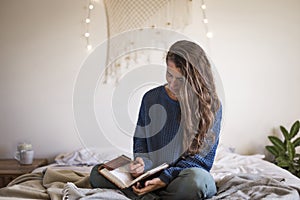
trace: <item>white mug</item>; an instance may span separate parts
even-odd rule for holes
[[[22,151],[17,151],[15,154],[15,159],[19,161],[20,163],[21,164],[28,165],[33,163],[34,155],[34,151],[32,150],[20,150]]]

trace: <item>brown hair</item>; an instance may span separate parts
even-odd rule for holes
[[[193,155],[200,152],[208,144],[205,144],[204,140],[214,135],[210,130],[214,122],[214,117],[220,106],[220,102],[218,98],[210,63],[203,49],[195,43],[185,40],[174,43],[170,48],[166,57],[166,61],[172,61],[181,71],[186,80],[183,87],[180,91],[179,98],[181,109],[181,119],[183,120],[184,140],[184,146],[188,153]]]

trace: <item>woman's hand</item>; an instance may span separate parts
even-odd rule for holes
[[[142,188],[140,188],[140,183],[137,183],[137,185],[132,187],[134,192],[139,195],[142,195],[149,192],[162,188],[166,186],[166,183],[165,183],[158,178],[154,178],[154,179],[146,181],[145,184],[146,185]]]
[[[144,165],[145,167],[143,159],[141,157],[137,157],[134,162],[131,163],[129,167],[130,168],[130,172],[133,177],[137,177],[143,173],[144,171]]]

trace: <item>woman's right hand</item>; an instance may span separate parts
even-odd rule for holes
[[[144,171],[144,165],[145,167],[143,159],[140,157],[138,157],[134,160],[136,161],[131,162],[129,168],[130,168],[130,172],[133,177],[137,177],[143,173]]]

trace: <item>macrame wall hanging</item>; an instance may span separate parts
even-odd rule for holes
[[[136,48],[138,38],[134,35],[126,34],[121,37],[117,37],[122,33],[133,30],[138,30],[143,31],[150,28],[156,30],[156,37],[165,37],[167,36],[160,34],[159,29],[165,29],[177,31],[182,31],[187,25],[191,24],[194,2],[198,0],[103,0],[106,14],[107,26],[107,53],[106,68],[104,82],[107,82],[109,78],[113,78],[117,83],[122,73],[122,69],[133,66],[138,62],[138,58],[145,57],[145,54],[143,50],[137,51],[130,51]],[[204,0],[200,0],[204,27],[208,38],[212,36],[208,29],[208,22],[205,11],[206,11],[206,6]],[[87,26],[90,21],[90,12],[93,8],[92,0],[90,0],[88,8],[89,10],[88,16],[86,20]],[[90,35],[89,35],[88,30],[85,34],[87,41],[87,48],[91,50],[91,45],[88,40]],[[162,44],[162,48],[166,49],[170,46],[167,44]],[[163,38],[158,40],[163,42]]]

